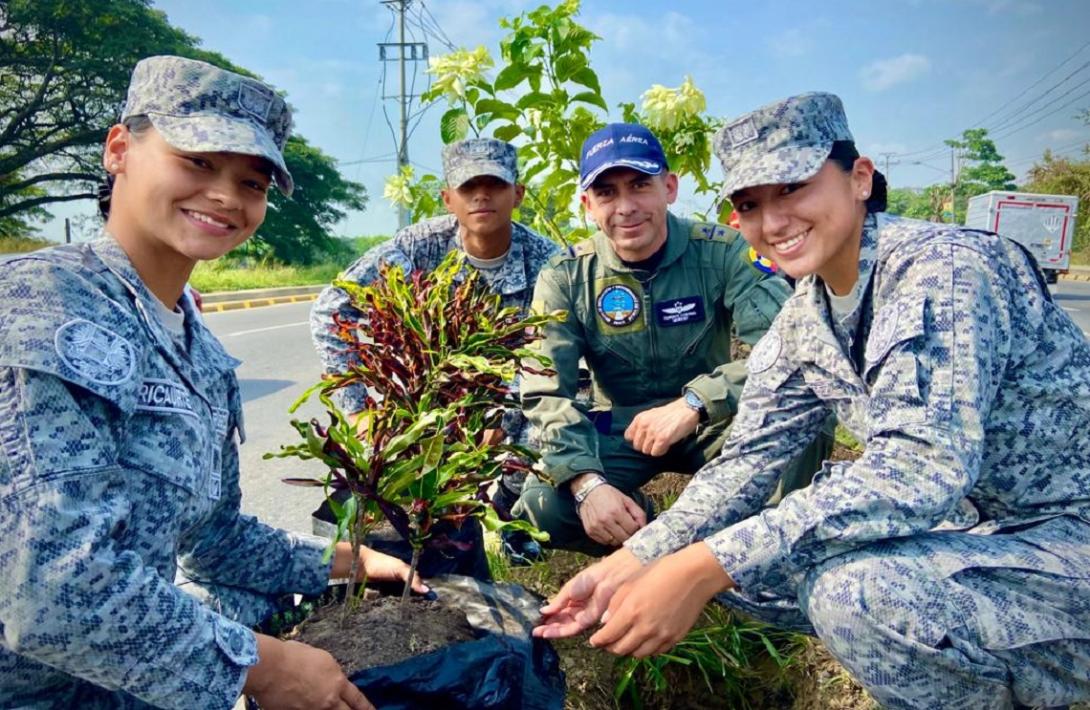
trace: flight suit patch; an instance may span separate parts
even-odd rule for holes
[[[779,269],[778,265],[771,260],[758,254],[754,248],[750,247],[745,257],[752,267],[763,273],[770,274],[776,274]]]
[[[657,323],[663,327],[671,327],[696,322],[702,322],[705,318],[705,313],[703,299],[699,296],[691,296],[653,304]]]
[[[640,317],[642,309],[642,302],[640,297],[629,285],[616,283],[607,286],[599,292],[596,302],[596,309],[600,320],[607,325],[616,328],[627,326],[633,323]]]

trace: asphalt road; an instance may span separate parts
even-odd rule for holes
[[[281,445],[295,443],[300,439],[289,423],[292,418],[310,418],[323,412],[317,401],[309,402],[294,414],[288,414],[289,407],[307,388],[318,380],[321,371],[319,361],[311,343],[307,321],[311,302],[205,314],[205,322],[222,342],[228,352],[244,362],[237,370],[244,403],[244,422],[247,438],[240,449],[242,509],[275,526],[297,531],[311,532],[310,513],[322,500],[322,490],[301,488],[281,483],[282,478],[323,474],[324,467],[312,461],[305,462],[294,458],[263,460],[264,454],[277,451]]]

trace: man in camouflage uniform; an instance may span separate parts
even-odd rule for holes
[[[731,362],[731,334],[751,345],[765,333],[791,291],[731,228],[677,218],[667,210],[677,195],[677,176],[669,172],[659,140],[645,128],[634,124],[612,124],[591,135],[583,145],[581,164],[582,201],[602,231],[550,260],[539,277],[534,296],[534,309],[567,311],[566,321],[546,327],[546,337],[534,346],[553,361],[556,376],[526,375],[522,387],[523,406],[542,451],[545,476],[530,476],[516,510],[552,536],[549,545],[599,554],[620,544],[644,524],[653,512],[639,487],[664,470],[691,473],[718,454],[734,414],[744,378],[744,361]],[[786,483],[789,490],[805,483],[828,449],[828,439],[817,442],[798,463],[797,475]],[[590,365],[598,404],[590,412],[576,398],[579,359]]]
[[[602,594],[595,612],[574,619],[604,577],[629,554],[655,569],[625,585],[625,599],[644,598],[655,575],[684,576],[702,589],[710,563],[719,601],[767,621],[816,633],[829,649],[885,708],[1047,708],[1090,699],[1090,343],[1053,299],[1032,257],[1018,244],[993,234],[889,216],[868,204],[859,239],[858,272],[849,309],[837,308],[822,278],[809,274],[750,356],[742,404],[722,456],[698,473],[672,508],[626,543],[626,550],[571,587],[581,590],[547,612],[543,637],[564,636],[594,623],[608,595]],[[714,141],[726,175],[724,193],[743,209],[758,189],[785,196],[784,185],[809,186],[837,143],[852,141],[839,99],[829,94],[806,94],[764,107],[730,123]],[[775,510],[760,507],[807,433],[818,431],[829,410],[865,444],[860,460],[828,464],[809,487],[785,498]],[[592,641],[624,654],[639,638],[615,646],[613,628]],[[630,618],[623,603],[610,606],[611,620],[626,626]]]
[[[558,249],[556,244],[512,220],[512,210],[521,203],[525,189],[517,180],[517,157],[515,148],[508,143],[490,138],[473,138],[447,145],[443,150],[444,175],[447,185],[441,195],[450,214],[416,223],[397,232],[390,241],[375,247],[347,268],[340,278],[366,285],[376,280],[383,265],[400,266],[405,272],[433,270],[451,251],[463,251],[470,268],[477,268],[488,287],[501,296],[503,305],[528,312],[533,285],[542,266]],[[327,372],[343,372],[356,363],[352,354],[336,336],[334,313],[347,322],[359,322],[360,316],[343,290],[330,285],[318,297],[311,314],[311,333],[317,350]],[[525,473],[507,472],[492,499],[501,510],[507,513],[519,496]],[[521,411],[515,408],[504,413],[501,433],[517,443],[526,443],[526,421]],[[349,414],[362,410],[366,391],[360,384],[336,392],[337,404]],[[514,554],[538,555],[537,545],[522,533],[505,534]],[[328,532],[329,514],[325,506],[316,513],[316,531]],[[366,323],[359,325],[366,332]]]

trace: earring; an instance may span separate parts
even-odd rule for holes
[[[116,162],[113,162],[109,164],[109,171],[112,173],[116,173],[119,169],[120,165]]]
[[[866,191],[864,191],[861,196],[863,200],[868,198],[870,193]]]

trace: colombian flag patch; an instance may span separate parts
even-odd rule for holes
[[[778,266],[771,260],[759,255],[752,246],[748,251],[748,258],[751,265],[758,270],[767,274],[776,274],[778,271]]]

